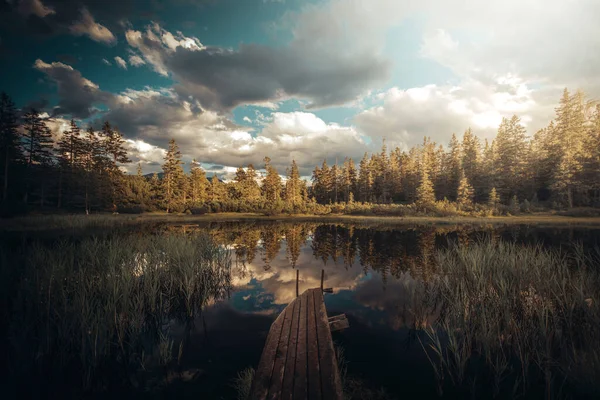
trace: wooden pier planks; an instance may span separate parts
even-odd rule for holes
[[[289,304],[271,326],[254,380],[250,398],[258,400],[269,399],[342,399],[342,390],[340,378],[322,291],[318,288],[308,290]]]

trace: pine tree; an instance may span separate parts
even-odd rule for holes
[[[568,207],[573,207],[575,193],[581,184],[578,179],[581,175],[585,136],[586,132],[586,119],[585,114],[586,110],[585,97],[582,91],[577,91],[574,96],[570,96],[568,90],[565,89],[558,108],[556,110],[556,135],[555,144],[559,149],[560,159],[555,168],[552,187],[561,197],[561,198]]]
[[[58,203],[57,206],[61,208],[64,183],[66,183],[68,198],[72,199],[76,192],[82,166],[82,158],[85,152],[84,145],[81,135],[80,128],[72,118],[69,130],[63,132],[62,138],[58,141],[57,151],[58,155],[59,173]]]
[[[462,150],[456,134],[453,134],[450,143],[449,153],[446,159],[445,174],[447,174],[445,178],[448,184],[444,196],[455,201],[462,169]]]
[[[464,209],[472,205],[474,193],[474,190],[470,184],[468,179],[464,173],[463,173],[461,178],[459,184],[457,191],[457,202],[460,209]]]
[[[358,188],[359,200],[362,202],[370,202],[372,199],[372,193],[373,177],[370,162],[367,153],[365,153],[359,165],[358,184]]]
[[[164,159],[165,161],[162,167],[164,173],[163,178],[163,185],[165,189],[164,196],[166,211],[169,212],[173,207],[177,197],[180,193],[180,184],[184,176],[182,167],[181,154],[179,148],[174,139],[169,140],[169,147]]]
[[[150,180],[150,196],[152,203],[154,207],[159,208],[162,206],[163,196],[162,183],[159,178],[157,173],[153,173],[153,174]]]
[[[500,200],[495,187],[492,187],[488,197],[488,206],[494,211],[496,211],[498,206],[500,202]]]
[[[285,191],[286,202],[291,209],[297,210],[302,204],[302,188],[300,176],[298,167],[294,159],[291,166],[292,167],[288,170],[288,174],[286,182]]]
[[[354,163],[351,158],[346,158],[343,165],[341,175],[342,175],[340,188],[343,194],[344,201],[348,202],[351,192],[353,196],[356,191],[357,171]]]
[[[106,120],[99,135],[103,138],[103,144],[102,149],[106,158],[106,170],[109,178],[110,186],[110,201],[112,206],[112,210],[116,212],[117,206],[117,197],[121,186],[123,182],[123,174],[119,167],[119,164],[125,164],[131,162],[128,158],[124,140],[119,132],[111,126],[109,122]]]
[[[435,204],[435,194],[432,182],[431,183],[429,172],[429,161],[425,152],[421,157],[420,170],[420,181],[419,185],[417,189],[416,197],[416,202],[419,207],[427,209]]]
[[[208,181],[205,174],[204,170],[200,167],[200,163],[194,159],[191,164],[190,171],[191,169],[191,192],[192,202],[196,205],[204,203],[206,200],[206,194]]]
[[[19,135],[17,131],[18,121],[17,113],[15,105],[7,94],[2,92],[0,96],[0,158],[3,171],[3,183],[2,198],[5,202],[8,198],[9,186],[9,178],[11,166],[21,161],[22,156],[20,148]]]
[[[215,203],[222,203],[225,199],[225,188],[223,184],[219,180],[215,172],[212,177],[210,182],[209,189],[209,201],[214,204]]]
[[[481,145],[478,137],[474,134],[470,128],[463,134],[462,151],[462,166],[468,182],[473,186],[475,198],[479,198],[486,194],[481,187],[480,171],[481,155]]]
[[[494,173],[501,198],[508,199],[513,195],[521,192],[525,184],[524,179],[526,141],[524,127],[520,124],[520,120],[516,115],[509,119],[503,118],[498,130],[497,136],[495,140],[495,156],[494,165],[495,169]]]
[[[271,161],[269,157],[265,157],[264,160],[265,164],[266,176],[263,183],[262,189],[263,195],[265,199],[268,204],[275,204],[280,201],[281,195],[281,179],[276,169],[270,162]]]
[[[25,155],[28,175],[27,180],[27,185],[24,197],[24,202],[27,203],[32,182],[36,177],[42,192],[40,198],[42,206],[44,201],[44,193],[45,183],[43,177],[45,170],[52,164],[53,158],[52,154],[53,144],[52,134],[49,128],[41,118],[37,110],[32,109],[23,116],[23,125],[24,131],[23,146],[25,151]]]

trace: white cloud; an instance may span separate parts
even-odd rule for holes
[[[252,121],[248,116],[244,116],[243,118],[243,122],[244,121],[248,123],[252,123]]]
[[[164,162],[164,158],[166,154],[166,150],[147,143],[139,139],[135,140],[127,138],[125,144],[130,158],[132,162],[127,168],[128,172],[133,173],[137,167],[137,163],[141,163],[144,173],[157,172],[160,170],[160,165]]]
[[[102,60],[103,63],[109,66],[113,65],[106,59],[104,57]]]
[[[166,76],[168,75],[168,70],[165,65],[165,56],[173,52],[179,47],[191,51],[198,51],[205,48],[203,44],[195,37],[186,37],[180,31],[175,35],[163,29],[157,23],[153,23],[147,27],[145,32],[138,31],[130,29],[126,31],[125,35],[128,43],[131,47],[139,51],[145,61],[152,65],[155,71],[160,74]]]
[[[117,65],[121,68],[127,70],[127,65],[126,61],[122,58],[118,56],[117,55],[114,59]]]
[[[129,56],[129,64],[135,67],[138,67],[145,64],[146,62],[139,56],[134,54]]]
[[[503,117],[509,117],[518,114],[531,133],[547,123],[551,119],[553,108],[539,104],[533,91],[522,80],[515,76],[509,75],[498,79],[493,85],[487,86],[475,80],[464,81],[460,86],[443,86],[431,85],[403,90],[395,87],[377,96],[383,103],[359,113],[354,120],[361,132],[374,138],[385,138],[392,145],[411,146],[422,142],[424,136],[430,136],[434,141],[446,145],[453,133],[460,134],[470,126],[480,137],[493,137]]]
[[[117,39],[109,29],[102,25],[96,22],[90,12],[86,8],[82,8],[81,13],[80,20],[71,25],[70,30],[73,35],[80,36],[85,35],[98,42],[110,45],[115,44]]]

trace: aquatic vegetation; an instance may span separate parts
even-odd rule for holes
[[[504,397],[527,393],[534,386],[543,386],[547,395],[558,393],[563,390],[583,396],[598,395],[600,376],[600,311],[597,303],[600,298],[600,251],[586,252],[580,246],[570,255],[536,246],[527,246],[504,242],[485,241],[466,246],[454,246],[437,253],[438,274],[431,289],[441,306],[441,313],[436,323],[426,331],[426,338],[422,342],[438,379],[440,394],[447,380],[454,386],[467,385],[466,378],[482,373],[492,378],[491,395]]]
[[[249,367],[239,372],[235,379],[233,381],[233,386],[236,391],[238,400],[246,400],[249,398],[253,379],[254,379],[255,371],[253,368]]]
[[[69,381],[74,388],[83,390],[107,388],[114,379],[135,386],[140,385],[144,372],[156,365],[167,366],[177,359],[177,349],[181,354],[183,343],[177,343],[168,331],[175,321],[192,324],[194,319],[209,302],[228,296],[231,284],[230,253],[205,235],[133,235],[58,241],[49,245],[42,242],[31,243],[20,252],[13,249],[0,248],[0,276],[2,283],[2,315],[5,326],[6,366],[14,384],[34,380],[50,385],[59,384],[63,379],[79,377],[81,381]],[[43,384],[33,390],[47,390]]]

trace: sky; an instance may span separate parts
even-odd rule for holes
[[[140,162],[145,173],[159,171],[170,138],[177,140],[186,163],[197,158],[208,172],[231,178],[237,167],[251,163],[262,168],[264,156],[269,156],[281,174],[295,159],[305,177],[325,159],[330,165],[349,156],[358,162],[365,152],[379,151],[382,145],[406,149],[423,141],[424,135],[445,146],[453,133],[460,135],[469,127],[482,138],[492,139],[502,118],[518,114],[530,135],[550,122],[563,89],[583,89],[592,99],[600,98],[600,1],[596,0],[304,0],[0,0],[0,90],[7,92],[21,108],[33,106],[52,117],[50,124],[58,136],[71,118],[97,128],[107,119],[125,136],[133,164]]]

